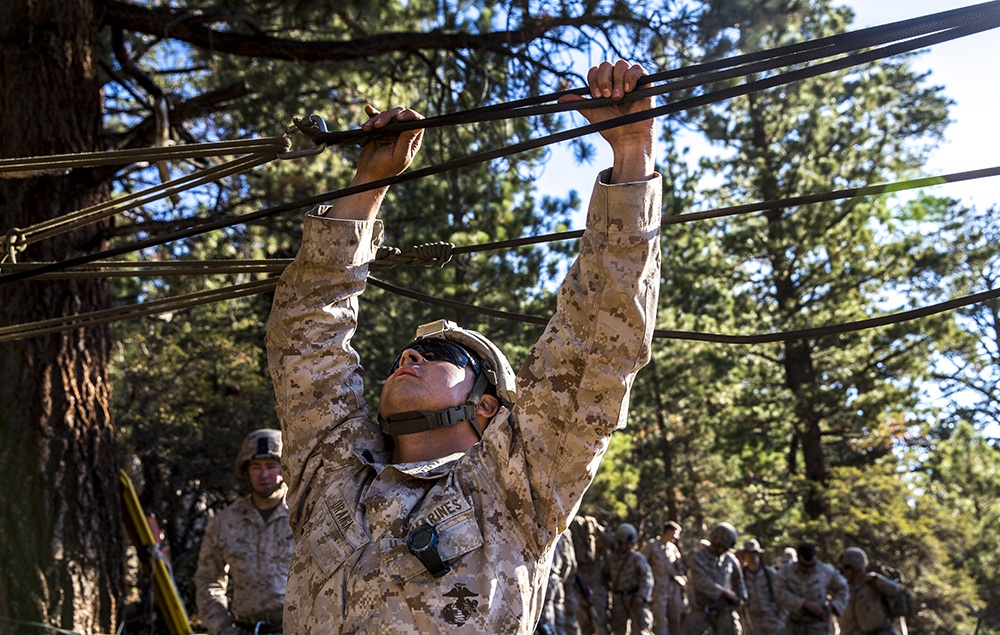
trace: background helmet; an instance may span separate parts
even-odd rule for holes
[[[868,562],[868,558],[866,554],[861,548],[851,547],[844,550],[840,558],[840,564],[850,566],[854,571],[863,572],[867,570]]]
[[[786,547],[783,551],[781,559],[783,563],[793,563],[797,562],[798,557],[795,548],[791,547]]]
[[[620,543],[635,544],[638,539],[637,529],[631,524],[627,523],[623,523],[616,528],[614,535],[616,540]]]
[[[282,446],[281,431],[272,429],[259,429],[248,434],[242,442],[236,461],[236,474],[241,477],[245,475],[247,466],[250,460],[257,458],[271,458],[280,460]]]
[[[712,545],[724,547],[726,549],[731,549],[736,545],[738,537],[737,532],[733,525],[725,522],[720,522],[711,530],[708,536],[708,540]]]
[[[758,540],[754,539],[750,539],[745,542],[742,551],[745,552],[750,552],[759,554],[763,554],[764,552]]]

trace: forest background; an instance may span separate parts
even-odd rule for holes
[[[912,633],[971,633],[1000,628],[1000,508],[997,385],[1000,375],[1000,304],[993,301],[901,324],[831,336],[742,346],[667,337],[655,340],[653,361],[636,379],[627,431],[617,435],[581,510],[607,523],[634,522],[648,538],[669,518],[683,524],[687,552],[716,521],[727,520],[772,551],[810,539],[831,562],[846,545],[863,547],[877,564],[901,573],[921,605],[910,624]],[[0,27],[0,157],[16,157],[280,135],[293,118],[317,112],[335,129],[355,127],[365,105],[410,105],[432,116],[583,85],[581,60],[623,57],[665,70],[853,29],[850,9],[825,0],[546,2],[273,2],[237,0],[195,8],[182,2],[15,1],[12,19]],[[144,504],[159,517],[187,606],[194,609],[191,575],[207,517],[245,493],[232,468],[238,442],[251,429],[277,426],[262,344],[270,297],[262,294],[103,326],[0,339],[0,473],[10,485],[0,489],[0,633],[23,632],[27,621],[79,632],[110,632],[142,622],[142,598],[127,577],[116,472],[124,466],[140,486]],[[659,329],[754,335],[849,322],[996,288],[1000,269],[998,207],[977,208],[927,189],[918,195],[852,199],[664,227]],[[950,100],[911,56],[901,56],[659,119],[666,215],[913,178],[926,173],[926,158],[948,126]],[[590,164],[600,140],[572,142],[573,161],[543,149],[395,186],[384,207],[388,244],[404,247],[444,239],[463,246],[575,228],[597,165]],[[279,162],[39,243],[17,255],[21,262],[64,260],[346,186],[356,148],[337,147],[311,158]],[[442,268],[400,267],[377,275],[388,282],[449,300],[542,316],[552,314],[554,285],[576,249],[572,240],[465,256]],[[27,280],[0,285],[0,327],[228,286],[263,274]],[[202,160],[123,165],[0,179],[0,206],[5,230],[38,222],[211,164]],[[417,324],[443,316],[484,331],[518,364],[541,327],[418,302],[370,286],[355,340],[377,395],[378,377]],[[295,253],[302,209],[132,252],[128,259],[150,261],[288,258]],[[570,116],[547,116],[428,131],[417,169],[574,125]],[[558,197],[539,195],[535,184],[555,167],[580,190]],[[714,151],[689,161],[692,138]]]

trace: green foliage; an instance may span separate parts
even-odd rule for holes
[[[222,508],[247,492],[243,483],[235,473],[235,456],[244,435],[257,428],[277,428],[273,396],[262,350],[262,327],[251,301],[243,300],[172,315],[169,319],[122,323],[116,329],[116,343],[111,368],[115,389],[112,403],[119,431],[119,451],[140,492],[145,508],[156,515],[171,551],[176,578],[189,607],[194,607],[193,575],[207,510]]]
[[[908,620],[911,629],[921,632],[937,632],[941,628],[949,628],[948,632],[972,632],[976,621],[970,618],[967,606],[976,606],[976,566],[955,553],[955,546],[973,538],[973,517],[965,515],[957,516],[932,496],[900,479],[897,466],[891,460],[867,469],[841,468],[835,471],[830,489],[832,505],[837,519],[830,534],[831,557],[846,547],[855,546],[865,549],[875,569],[897,574],[917,600],[919,612]]]
[[[948,543],[952,549],[947,555],[948,562],[974,581],[978,588],[978,594],[969,593],[965,598],[967,603],[982,612],[984,623],[995,628],[1000,624],[1000,555],[995,548],[995,537],[1000,528],[1000,450],[995,442],[991,443],[968,422],[960,422],[945,436],[934,441],[933,451],[923,463],[925,471],[920,482],[943,510],[941,527],[958,535]]]
[[[772,550],[812,539],[830,561],[846,546],[863,546],[875,561],[905,573],[922,605],[917,632],[972,632],[963,601],[978,609],[996,605],[998,563],[989,538],[997,533],[996,451],[974,432],[997,419],[996,303],[914,323],[827,338],[743,347],[674,340],[655,341],[652,364],[636,378],[628,430],[616,435],[581,508],[612,525],[627,519],[652,534],[669,518],[683,522],[692,547],[710,525],[725,519]],[[565,2],[550,6],[539,22],[535,5],[506,2],[266,2],[240,0],[221,6],[211,25],[227,33],[354,46],[356,55],[308,62],[265,53],[249,56],[204,49],[157,34],[125,33],[125,49],[172,106],[245,82],[250,91],[171,124],[171,140],[184,142],[279,135],[294,118],[317,112],[334,128],[352,128],[364,120],[363,106],[411,105],[431,117],[580,84],[573,55],[594,50],[663,68],[820,37],[848,29],[853,15],[825,0],[683,3]],[[751,334],[847,322],[938,298],[996,287],[996,214],[976,214],[949,201],[922,196],[904,203],[889,194],[704,223],[667,225],[664,230],[659,329]],[[664,215],[889,181],[918,175],[926,148],[940,139],[950,102],[901,58],[768,91],[663,122]],[[230,466],[239,441],[249,429],[276,426],[262,340],[270,298],[258,297],[120,325],[111,369],[122,458],[143,484],[146,501],[162,518],[186,598],[205,515],[243,492]],[[392,188],[383,207],[387,244],[403,248],[440,239],[465,246],[562,230],[582,204],[579,198],[536,200],[533,184],[549,157],[539,150]],[[447,300],[543,316],[554,310],[553,288],[578,246],[566,243],[463,255],[442,269],[402,268],[375,274],[389,283]],[[345,187],[358,148],[331,148],[316,157],[272,164],[169,203],[149,205],[123,218],[111,239],[117,244],[205,219],[252,211]],[[368,371],[367,397],[375,403],[387,365],[419,324],[443,317],[480,330],[500,344],[516,367],[542,328],[399,297],[369,286],[354,343]],[[253,224],[191,238],[135,255],[149,260],[290,258],[298,247],[302,209]],[[566,125],[558,116],[427,131],[415,169],[516,142]],[[109,141],[123,145],[153,103],[105,40],[99,53],[107,70],[105,130]],[[118,302],[141,301],[246,281],[248,275],[116,280]],[[476,45],[389,48],[366,55],[376,36],[399,42],[427,34],[462,34]],[[931,380],[949,396],[970,385],[980,395],[973,405],[954,403],[929,412],[922,395]],[[692,166],[679,139],[692,128],[717,146],[718,156]],[[153,167],[118,173],[116,194],[158,181]],[[489,40],[498,32],[540,27],[550,25],[522,44]],[[588,140],[576,145],[581,163],[591,155]],[[203,163],[170,164],[175,176]]]

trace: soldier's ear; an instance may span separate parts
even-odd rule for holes
[[[477,408],[477,415],[490,420],[499,411],[500,403],[497,397],[489,394],[484,394],[480,399]]]

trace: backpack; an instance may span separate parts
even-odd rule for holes
[[[887,615],[891,618],[908,617],[913,615],[916,611],[916,605],[914,599],[907,589],[902,583],[898,574],[893,575],[894,571],[886,571],[886,577],[899,585],[901,590],[894,596],[883,595],[882,599]]]
[[[901,587],[900,592],[893,596],[883,596],[883,600],[888,614],[890,618],[905,617],[909,617],[915,613],[915,602],[907,589]]]

